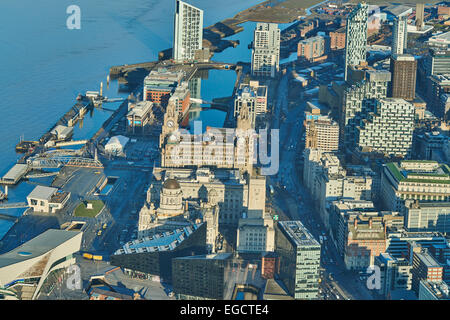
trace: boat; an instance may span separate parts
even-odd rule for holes
[[[34,149],[39,143],[40,142],[34,141],[20,141],[16,146],[16,152],[21,153],[26,153]]]

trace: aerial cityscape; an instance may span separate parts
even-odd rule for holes
[[[49,1],[24,14],[21,6],[35,4],[30,0],[6,0],[0,7],[6,30],[0,30],[3,84],[0,88],[2,122],[0,168],[0,300],[145,300],[224,301],[260,300],[250,314],[269,314],[265,301],[328,300],[450,300],[450,6],[450,2],[407,1],[401,4],[389,1],[255,0],[218,2],[205,0]],[[204,311],[188,305],[176,311],[181,315],[197,315]],[[18,14],[23,14],[24,26],[15,21]],[[207,314],[232,312],[225,308]]]

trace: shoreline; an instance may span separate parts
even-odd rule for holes
[[[232,17],[219,21],[212,25],[204,28],[210,35],[211,42],[209,47],[212,48],[211,53],[211,57],[216,52],[221,52],[227,48],[236,45],[236,41],[230,40],[222,40],[225,38],[237,34],[245,29],[240,25],[249,21],[260,21],[276,23],[288,23],[296,20],[292,14],[287,14],[282,18],[274,16],[271,14],[273,10],[279,11],[278,7],[288,0],[283,0],[271,7],[267,5],[272,1],[267,0],[239,12]],[[89,149],[89,145],[98,138],[101,134],[105,132],[105,124],[110,124],[117,116],[123,108],[119,107],[114,114],[109,117],[89,140],[89,141],[83,148],[84,150]],[[75,105],[70,107],[56,123],[50,128],[54,128],[64,118],[73,111],[73,108],[79,103],[75,101]],[[21,162],[25,162],[25,160],[41,149],[37,147],[34,152],[26,153],[20,158]],[[2,240],[16,224],[20,223],[21,218],[25,215],[18,217],[18,221],[11,226],[2,237]],[[44,140],[52,129],[49,129],[41,136],[39,140]],[[257,18],[259,14],[263,14],[266,17],[262,19]],[[158,64],[158,60],[154,63]],[[205,37],[207,42],[209,40]]]
[[[204,28],[203,48],[210,48],[210,59],[215,53],[219,53],[230,47],[236,47],[239,43],[234,40],[223,40],[226,38],[235,35],[245,29],[240,25],[251,21],[256,22],[279,23],[277,24],[291,23],[297,20],[310,9],[324,2],[325,1],[318,0],[311,6],[307,8],[302,8],[298,7],[289,9],[282,5],[289,0],[283,0],[270,7],[271,0],[267,0],[239,12],[232,17],[221,20],[212,25]],[[159,52],[159,60],[167,60],[171,59],[172,47]]]

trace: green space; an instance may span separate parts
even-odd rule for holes
[[[104,205],[103,201],[99,200],[88,200],[90,201],[85,201],[79,204],[75,210],[74,212],[74,216],[79,217],[94,217],[103,209]],[[92,203],[92,209],[87,209],[87,205],[88,203]]]

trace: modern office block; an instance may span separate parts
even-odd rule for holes
[[[183,300],[190,299],[188,300],[211,299],[219,299],[221,300],[225,298],[227,282],[226,284],[227,275],[231,272],[232,266],[232,253],[222,253],[220,254],[215,254],[196,256],[190,256],[175,258],[172,262],[172,279],[174,291],[178,298]]]
[[[411,271],[412,275],[412,288],[418,296],[419,290],[420,282],[424,280],[433,283],[441,283],[443,276],[443,268],[429,252],[428,249],[422,247],[413,243],[412,246],[412,267]]]
[[[388,253],[382,253],[374,259],[374,265],[380,267],[380,276],[381,280],[380,287],[376,292],[385,298],[389,297],[392,291],[399,290],[411,290],[412,278],[411,270],[412,268],[407,259],[403,258],[396,258]]]
[[[320,257],[321,251],[321,246],[314,238],[300,221],[284,221],[278,223],[276,229],[276,252],[280,258],[280,278],[286,286],[290,295],[297,299],[316,299],[318,294]]]

